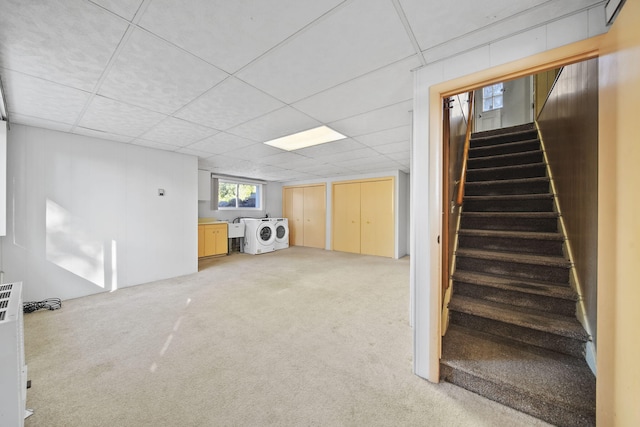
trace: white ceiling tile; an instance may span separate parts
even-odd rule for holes
[[[315,174],[323,176],[330,176],[335,175],[352,173],[354,170],[332,164],[325,164],[319,164],[315,166],[310,166],[301,170],[311,174]]]
[[[58,131],[69,132],[72,126],[73,125],[48,120],[36,117],[26,116],[19,114],[14,113],[10,113],[9,119],[10,123],[42,128],[54,130]]]
[[[293,104],[294,107],[324,122],[330,122],[353,116],[413,98],[413,74],[411,70],[421,65],[420,60],[415,56],[395,63],[317,94]]]
[[[81,127],[76,127],[73,129],[73,133],[93,137],[108,140],[116,141],[124,143],[129,143],[133,138],[129,136],[120,135],[112,133],[104,132],[92,129],[89,129]]]
[[[401,126],[410,124],[410,112],[413,108],[413,101],[406,101],[347,119],[330,123],[330,127],[346,135],[353,137],[394,128]]]
[[[452,7],[437,7],[433,3],[422,0],[399,0],[406,15],[412,30],[422,50],[426,49],[486,26],[494,24],[506,18],[532,8],[549,0],[493,0],[489,2],[483,2],[480,7],[476,0],[457,0],[455,7],[455,20],[452,21]]]
[[[117,101],[99,96],[95,96],[91,102],[88,108],[79,124],[79,126],[111,133],[136,137],[142,134],[167,117],[161,114]]]
[[[376,151],[383,154],[400,153],[410,153],[410,144],[408,140],[406,141],[398,142],[387,144],[379,145],[375,147]]]
[[[396,162],[380,154],[375,154],[377,155],[364,158],[360,157],[348,158],[343,159],[336,162],[335,163],[336,166],[352,169],[353,170],[362,169],[363,166],[372,165],[378,165],[382,164],[386,165],[390,164],[394,164]]]
[[[220,154],[255,144],[255,141],[250,140],[234,135],[222,132],[202,140],[188,146],[189,149],[197,150],[207,152],[214,154]]]
[[[83,1],[50,0],[46,1],[3,0],[0,16],[0,66],[69,86],[89,91],[93,89],[127,28],[127,23],[91,3]]]
[[[392,153],[386,154],[386,156],[392,159],[401,163],[409,165],[411,154],[410,152],[399,152],[397,153]]]
[[[225,153],[225,156],[250,160],[258,160],[264,157],[279,154],[285,151],[260,143],[255,143],[255,144],[241,148]]]
[[[212,155],[211,153],[191,149],[187,147],[183,147],[178,149],[177,148],[176,152],[184,154],[192,155],[197,157],[200,159],[207,159],[213,156]]]
[[[356,159],[363,159],[367,158],[380,156],[381,155],[371,148],[363,148],[361,149],[353,150],[345,152],[328,154],[315,157],[319,162],[328,163],[334,163],[338,164],[344,161]]]
[[[295,163],[302,160],[309,160],[309,159],[298,154],[291,152],[282,152],[272,155],[266,156],[256,159],[257,162],[263,164],[275,166],[280,166],[284,168],[291,168],[290,166]]]
[[[356,140],[368,146],[374,147],[380,145],[403,141],[411,137],[411,126],[406,125],[368,134],[358,136]]]
[[[1,70],[6,96],[7,107],[10,114],[21,115],[69,124],[74,124],[89,98],[89,93],[76,89],[54,83],[20,73],[7,70]]]
[[[225,130],[275,110],[283,107],[285,104],[239,80],[232,76],[222,82],[187,105],[175,114],[175,116],[221,130]]]
[[[239,72],[238,77],[286,102],[291,103],[409,56],[415,53],[412,45],[391,1],[385,0],[357,0],[348,3],[329,14]]]
[[[140,138],[136,138],[138,139],[133,139],[130,143],[133,145],[141,146],[158,149],[168,151],[176,151],[182,147],[175,146],[154,141],[145,140]]]
[[[218,131],[210,128],[175,118],[169,117],[161,122],[151,129],[140,136],[141,138],[154,141],[181,147],[188,145],[218,133]]]
[[[132,20],[139,8],[143,1],[144,0],[89,0],[92,2],[122,17],[128,20]]]
[[[241,1],[205,0],[178,1],[174,0],[153,0],[138,24],[230,73],[234,72],[342,2],[338,0],[315,0],[311,2],[301,2],[297,0],[245,0]]]
[[[323,155],[342,152],[365,148],[365,146],[357,141],[349,138],[336,141],[305,148],[297,150],[294,152],[309,157],[315,157]]]
[[[140,29],[135,29],[131,35],[99,89],[99,94],[126,102],[155,111],[170,114],[182,107],[207,90],[227,77],[226,73],[170,44]]]
[[[265,142],[283,136],[310,129],[321,125],[321,123],[290,107],[285,107],[275,111],[228,130],[228,132],[258,142]]]

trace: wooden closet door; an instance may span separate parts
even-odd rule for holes
[[[380,180],[361,183],[360,191],[361,197],[361,253],[365,254],[389,257],[393,257],[394,253],[394,211],[393,180]]]
[[[295,245],[302,246],[304,242],[303,216],[304,212],[303,208],[304,204],[304,192],[302,188],[286,188],[284,195],[284,217],[289,219],[289,241],[290,245]]]
[[[333,218],[332,222],[333,226],[333,250],[354,253],[360,253],[360,242],[361,238],[360,225],[361,214],[360,205],[360,183],[345,183],[333,185]]]
[[[303,214],[304,220],[303,230],[304,236],[304,246],[320,248],[325,248],[326,230],[326,190],[324,185],[320,186],[313,186],[301,188],[304,192]]]

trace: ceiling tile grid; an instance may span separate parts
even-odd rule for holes
[[[266,180],[291,181],[400,169],[409,172],[413,76],[411,71],[420,66],[422,54],[429,63],[467,52],[477,60],[480,45],[493,57],[499,56],[498,48],[511,49],[515,46],[501,46],[499,40],[514,34],[523,34],[523,43],[544,43],[548,47],[590,35],[593,19],[603,14],[592,12],[604,4],[602,0],[498,0],[491,2],[461,0],[454,5],[438,5],[420,0],[317,0],[309,3],[292,0],[57,0],[41,1],[4,0],[0,23],[0,72],[6,93],[11,122],[198,156],[200,167],[220,173]],[[267,146],[263,142],[324,124],[344,134],[346,139],[290,152]],[[566,30],[564,23],[575,23]]]

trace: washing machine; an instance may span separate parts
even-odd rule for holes
[[[288,218],[271,218],[271,221],[274,226],[276,230],[275,250],[285,249],[289,247],[289,235]]]
[[[260,254],[268,252],[272,252],[275,250],[276,232],[276,228],[275,227],[269,218],[256,219],[254,218],[243,218],[239,220],[245,224],[244,247],[244,252],[250,254]]]

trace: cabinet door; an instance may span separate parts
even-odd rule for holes
[[[216,254],[216,227],[213,225],[204,225],[204,256],[211,256]]]
[[[228,253],[228,228],[226,224],[219,224],[214,226],[215,228],[215,254],[224,254]]]
[[[365,254],[382,256],[393,257],[394,253],[394,211],[393,180],[382,180],[382,181],[361,182],[361,253]]]
[[[205,247],[204,243],[205,237],[205,231],[204,226],[200,225],[199,227],[198,225],[198,257],[203,257],[205,252]]]
[[[360,253],[361,229],[360,221],[361,217],[360,202],[360,183],[346,183],[333,185],[333,202],[332,207],[333,213],[332,222],[333,250],[347,252]]]
[[[319,186],[303,187],[304,193],[303,214],[304,218],[303,235],[304,246],[320,248],[325,248],[326,232],[326,196],[325,185]]]

